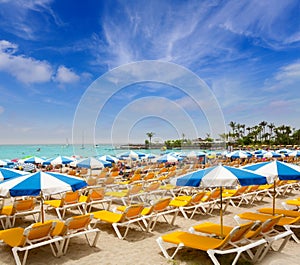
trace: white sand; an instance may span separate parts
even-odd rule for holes
[[[60,264],[69,265],[77,264],[92,265],[96,264],[109,265],[119,264],[126,265],[136,265],[143,264],[152,265],[164,264],[162,265],[179,264],[212,264],[212,263],[205,252],[198,251],[185,248],[179,252],[173,261],[168,261],[162,254],[156,242],[158,235],[178,229],[186,230],[191,226],[199,223],[205,221],[219,222],[219,216],[207,216],[197,215],[191,220],[185,220],[180,214],[176,220],[176,226],[174,227],[162,222],[157,224],[154,232],[150,233],[141,232],[140,230],[130,230],[127,239],[123,240],[118,239],[113,229],[110,225],[100,225],[98,226],[102,231],[96,248],[90,248],[86,242],[84,237],[72,238],[67,254],[59,258],[53,256],[49,247],[44,247],[30,251],[27,264],[37,265],[40,264]],[[271,250],[260,264],[270,265],[285,264],[293,265],[300,264],[300,246],[291,239],[281,253],[271,252]],[[271,198],[265,198],[263,202],[251,206],[236,208],[229,206],[224,217],[224,224],[230,225],[234,225],[235,223],[233,218],[234,214],[246,211],[253,211],[260,207],[271,207]],[[11,248],[3,244],[1,244],[0,264],[14,264]],[[287,197],[276,199],[277,208],[282,208],[280,203],[288,198],[300,197],[300,192],[297,191]],[[226,258],[222,264],[229,264]],[[250,264],[242,262],[238,264]]]

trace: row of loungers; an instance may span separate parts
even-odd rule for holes
[[[205,251],[215,265],[221,264],[217,258],[216,254],[223,255],[235,253],[236,254],[231,264],[235,265],[242,253],[247,253],[248,258],[254,263],[262,260],[270,249],[279,252],[283,249],[291,237],[298,243],[300,242],[296,235],[291,230],[295,228],[300,228],[300,212],[278,209],[275,215],[270,214],[273,208],[263,208],[256,212],[247,212],[236,215],[234,218],[238,223],[236,227],[227,226],[223,226],[214,223],[206,222],[193,226],[187,231],[176,231],[161,236],[156,240],[162,252],[167,259],[173,259],[181,248],[185,247]],[[277,230],[277,227],[285,228],[285,231]],[[280,242],[279,246],[275,247],[275,242]],[[168,246],[175,246],[175,248],[169,249]]]

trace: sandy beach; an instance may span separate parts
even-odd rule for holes
[[[89,247],[84,237],[76,237],[71,240],[67,254],[59,258],[53,256],[49,247],[43,247],[30,251],[27,264],[35,265],[48,263],[51,264],[65,264],[63,265],[83,264],[87,265],[98,264],[112,265],[116,264],[129,265],[133,264],[140,265],[144,264],[153,265],[184,264],[188,265],[197,264],[213,264],[205,252],[184,248],[176,255],[173,261],[166,260],[160,250],[156,241],[159,236],[170,231],[181,230],[185,230],[194,225],[206,221],[219,223],[220,219],[217,210],[213,212],[213,216],[196,214],[192,220],[185,220],[180,213],[177,218],[174,227],[161,221],[157,224],[153,232],[148,233],[133,229],[130,230],[126,239],[122,240],[118,239],[111,225],[107,224],[100,224],[96,226],[102,230],[96,248]],[[270,264],[274,265],[286,263],[290,265],[299,264],[300,253],[299,246],[291,239],[281,253],[270,251],[259,264],[266,265]],[[224,224],[229,225],[234,225],[236,224],[233,218],[234,215],[245,211],[254,211],[258,208],[263,207],[271,207],[273,201],[269,198],[265,197],[263,201],[250,205],[242,206],[238,208],[228,206],[226,213],[224,215]],[[14,264],[14,260],[11,252],[11,248],[4,244],[1,244],[1,256],[0,265]],[[287,196],[276,199],[276,207],[282,208],[281,202],[289,198],[295,198],[300,196],[299,190],[297,190]],[[225,256],[220,259],[222,264],[230,264],[230,258]],[[237,264],[251,264],[241,258]],[[54,218],[51,212],[46,214],[46,219]],[[33,221],[28,217],[28,222]]]

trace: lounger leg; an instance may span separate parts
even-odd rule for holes
[[[16,247],[12,248],[13,255],[16,263],[16,265],[25,265],[26,263],[26,262],[28,255],[28,250],[25,250],[22,262],[21,261],[20,256],[19,258],[18,252],[20,249],[19,247]]]
[[[181,243],[177,245],[177,246],[175,250],[171,256],[168,253],[165,248],[163,244],[164,244],[164,242],[160,236],[157,240],[156,240],[162,252],[165,257],[165,258],[169,259],[173,259],[179,250],[184,247],[184,244]]]

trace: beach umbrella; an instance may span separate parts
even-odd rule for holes
[[[287,154],[292,151],[292,150],[285,148],[281,149],[280,149],[275,152],[282,154]]]
[[[6,166],[8,165],[7,161],[1,160],[0,161],[0,165],[1,167]]]
[[[178,186],[185,186],[200,187],[209,188],[220,187],[220,213],[221,233],[223,230],[223,222],[222,189],[224,187],[233,187],[239,185],[243,186],[256,185],[260,185],[269,183],[272,179],[265,176],[248,170],[232,167],[220,165],[208,168],[189,173],[171,180],[171,184]]]
[[[113,163],[117,163],[119,160],[117,157],[109,155],[102,155],[104,156],[99,156],[98,159],[106,161]]]
[[[145,154],[141,152],[136,152],[131,150],[126,152],[125,152],[118,155],[118,157],[120,157],[122,159],[130,158],[131,159],[138,159],[145,156],[147,154]]]
[[[295,150],[293,151],[292,151],[288,153],[287,154],[288,157],[300,157],[300,150]]]
[[[41,200],[43,200],[43,196],[48,196],[54,194],[70,191],[74,191],[83,188],[87,186],[87,183],[83,179],[76,177],[58,173],[50,172],[36,172],[34,173],[25,175],[3,181],[0,185],[0,196],[6,197],[10,195],[10,196],[14,197],[21,196],[41,196]],[[44,221],[43,202],[41,201],[42,222]]]
[[[156,161],[159,163],[175,163],[184,159],[180,157],[175,157],[174,155],[167,153],[169,154],[166,154],[157,158]]]
[[[264,153],[262,157],[269,158],[280,158],[285,156],[283,154],[272,151],[270,151],[265,153]]]
[[[275,212],[275,199],[276,185],[275,178],[277,177],[281,180],[300,180],[300,166],[294,164],[281,162],[276,160],[269,162],[263,162],[244,167],[244,169],[250,170],[256,173],[261,174],[262,174],[273,177],[274,181],[274,185],[273,204],[273,216]]]
[[[38,164],[42,164],[45,160],[41,158],[35,156],[32,156],[28,157],[24,159],[21,159],[17,162],[22,163],[27,163]]]
[[[0,168],[0,180],[5,180],[24,175],[28,174],[30,173],[14,169],[8,168]]]
[[[227,154],[226,153],[226,157],[234,159],[243,158],[248,158],[252,157],[252,154],[248,152],[240,150],[241,151],[234,151]]]
[[[188,153],[187,156],[189,158],[196,158],[205,157],[206,155],[207,154],[201,151],[196,151],[198,152],[194,151],[192,151]]]
[[[42,163],[45,165],[50,165],[50,164],[55,166],[56,165],[68,164],[72,162],[73,160],[74,162],[74,159],[69,157],[63,156],[56,156],[58,157],[48,159]]]
[[[111,166],[112,165],[111,162],[106,161],[97,159],[98,158],[91,157],[89,158],[83,159],[76,162],[76,166],[78,167],[92,169],[99,169],[105,167]]]

